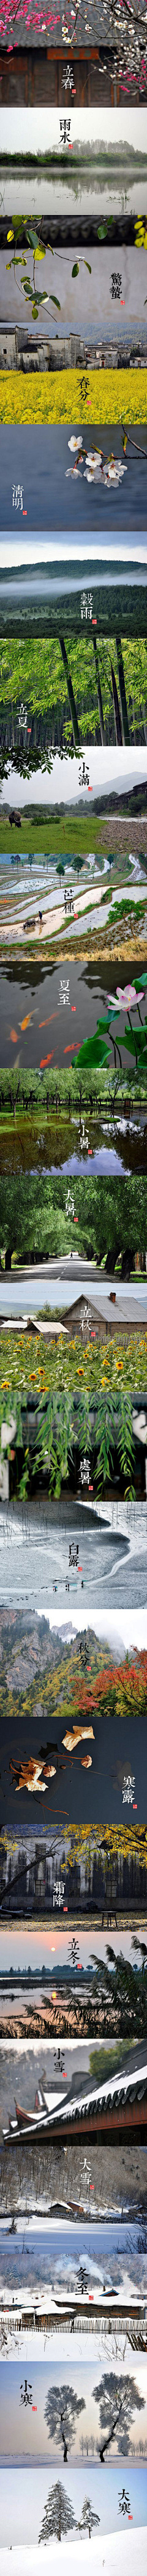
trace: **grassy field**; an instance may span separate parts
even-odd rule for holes
[[[117,869],[117,883],[120,879],[122,860],[130,880],[130,891],[133,881],[129,861],[130,846],[143,862],[147,855],[147,813],[143,809],[143,787],[140,791],[140,813],[121,811],[121,803],[119,799],[117,811],[109,811],[109,797],[106,811],[97,814],[94,805],[92,813],[79,804],[79,810],[71,806],[67,812],[65,804],[58,809],[50,806],[35,811],[30,795],[30,808],[22,808],[20,836],[16,828],[10,825],[5,806],[0,811],[0,853],[13,854],[29,855],[41,858],[61,857],[86,856],[89,851],[104,857],[112,853],[116,861]],[[6,788],[6,804],[8,809],[8,792]],[[20,812],[21,810],[21,781],[20,783]],[[13,889],[14,880],[9,877]]]
[[[48,810],[46,821],[42,818],[39,822],[29,814],[29,809],[24,815],[22,810],[21,829],[17,837],[17,828],[10,825],[8,815],[5,820],[5,808],[0,817],[0,853],[13,854],[17,855],[17,845],[21,856],[28,854],[33,857],[68,857],[86,855],[91,851],[106,856],[110,846],[115,852],[115,820],[113,816],[110,824],[106,817],[98,817],[89,813],[69,811],[69,816],[66,809],[58,816]],[[129,847],[131,824],[131,817],[127,829],[127,854],[129,857]],[[146,849],[147,831],[147,818],[145,824],[144,845]],[[20,811],[21,809],[21,783],[20,785]]]

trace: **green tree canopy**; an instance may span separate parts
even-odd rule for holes
[[[28,638],[25,642],[14,639],[1,644],[0,671],[0,709],[25,710],[29,718],[46,712],[50,721],[50,743],[54,736],[55,718],[60,740],[62,717],[66,742],[71,738],[71,715],[68,700],[66,674],[62,660],[59,638],[41,638],[39,642]],[[79,728],[82,733],[82,741],[100,739],[100,727],[97,686],[97,668],[93,647],[92,633],[65,638],[65,648],[76,705]],[[122,639],[123,662],[130,735],[134,738],[137,729],[141,727],[144,735],[144,724],[147,718],[147,641],[140,637],[128,641]],[[105,732],[106,739],[115,741],[115,731],[111,665],[112,661],[117,689],[119,688],[117,646],[115,638],[101,640],[97,634],[96,640]]]
[[[66,1211],[67,1186],[65,1178],[47,1178],[39,1174],[35,1178],[30,1173],[28,1190],[28,1174],[16,1178],[0,1179],[0,1251],[4,1246],[26,1263],[30,1255],[48,1260],[74,1250],[88,1259],[93,1258],[99,1263],[109,1254],[114,1269],[118,1257],[129,1248],[130,1260],[139,1248],[141,1254],[147,1250],[147,1181],[142,1174],[121,1179],[76,1179],[74,1183],[74,1216]],[[73,1229],[76,1219],[76,1235]]]

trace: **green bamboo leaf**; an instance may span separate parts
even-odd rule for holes
[[[73,267],[72,272],[72,277],[74,278],[78,276],[79,272],[79,262],[76,262]]]
[[[84,259],[84,264],[88,270],[88,271],[91,276],[91,267],[87,260]],[[73,271],[72,274],[74,273]]]

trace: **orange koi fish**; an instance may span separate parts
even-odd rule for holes
[[[32,1020],[32,1015],[30,1012],[23,1020],[19,1025],[22,1031],[23,1033],[30,1024],[31,1026]]]
[[[49,1026],[56,1016],[58,1016],[58,1012],[57,1007],[55,1012],[55,1010],[50,1014],[46,1020],[43,1020],[40,1024],[39,1022],[39,1027],[40,1029],[45,1026]]]
[[[40,1070],[44,1069],[44,1067],[48,1065],[53,1059],[53,1050],[52,1053],[48,1054],[45,1059],[41,1059],[40,1064]]]

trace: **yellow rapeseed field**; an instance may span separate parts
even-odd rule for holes
[[[31,373],[25,379],[22,371],[5,373],[0,371],[0,419],[4,422],[34,423],[45,422],[72,422],[76,425],[86,423],[129,422],[136,424],[147,420],[147,369],[136,370],[129,368],[121,368],[118,372],[112,369],[88,371],[86,401],[82,395],[79,370],[69,369],[38,375]]]

